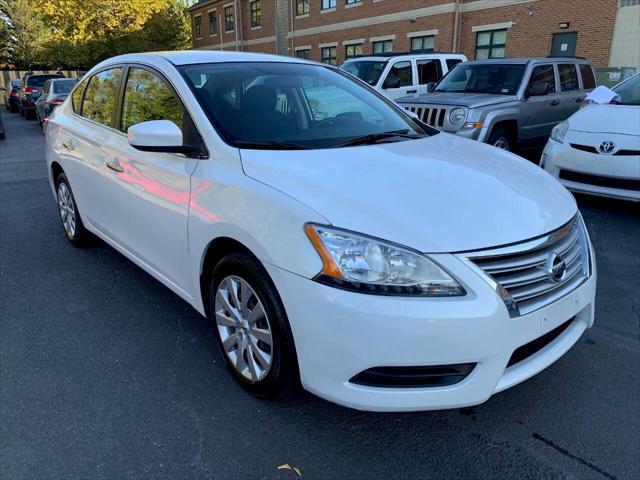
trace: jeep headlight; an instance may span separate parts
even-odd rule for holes
[[[463,124],[466,119],[467,113],[464,108],[454,108],[449,115],[449,119],[450,123],[454,126],[459,126]]]

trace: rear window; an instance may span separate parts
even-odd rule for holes
[[[581,74],[583,83],[583,88],[586,90],[594,89],[596,86],[596,80],[591,66],[587,64],[580,64],[580,70]]]
[[[64,80],[58,81],[53,82],[53,92],[57,94],[69,94],[77,82],[76,80]]]
[[[42,87],[47,80],[54,78],[61,78],[61,75],[33,75],[28,77],[27,76],[26,85],[30,87]]]

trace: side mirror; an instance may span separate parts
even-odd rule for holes
[[[387,77],[384,82],[382,88],[385,89],[398,88],[402,85],[399,84],[401,83],[399,78],[395,77]]]
[[[426,84],[427,92],[427,93],[431,93],[435,91],[436,85],[436,83],[434,82],[430,82]]]
[[[127,131],[128,140],[130,145],[139,150],[150,152],[179,153],[187,155],[192,155],[196,152],[196,148],[192,146],[184,144],[182,131],[174,122],[167,120],[154,120],[143,122],[130,126]]]
[[[525,94],[525,99],[533,96],[543,96],[548,95],[550,89],[550,85],[547,81],[541,84],[537,84],[533,86],[528,88]]]

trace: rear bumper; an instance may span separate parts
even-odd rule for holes
[[[502,301],[486,282],[455,257],[443,255],[436,259],[450,272],[463,282],[468,293],[465,297],[428,299],[384,297],[348,292],[329,287],[271,266],[266,266],[282,297],[294,335],[303,387],[330,401],[356,409],[378,411],[407,411],[455,408],[482,403],[495,393],[520,383],[546,368],[564,354],[593,323],[596,280],[595,268],[591,276],[580,286],[559,300],[539,310],[517,318],[510,318]],[[361,372],[378,367],[404,367],[476,364],[465,378],[454,385],[405,388],[373,387],[354,383],[349,380]],[[540,350],[507,368],[514,351],[570,321],[568,327]]]

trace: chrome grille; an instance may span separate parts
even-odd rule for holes
[[[577,217],[556,232],[542,238],[512,246],[466,254],[463,256],[484,273],[505,302],[512,316],[524,315],[547,305],[567,294],[583,282],[589,276],[589,253],[586,234],[582,220]],[[564,275],[558,275],[562,270],[561,262],[564,264]]]
[[[431,126],[436,127],[444,127],[447,116],[447,108],[431,105],[421,105],[407,105],[403,107],[407,110],[416,113],[421,120]]]

